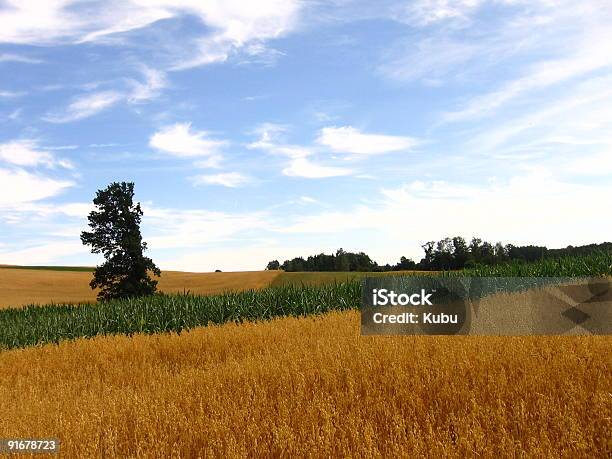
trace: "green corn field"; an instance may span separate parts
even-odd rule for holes
[[[555,259],[544,259],[536,262],[528,263],[516,261],[495,265],[485,266],[481,266],[471,269],[467,269],[459,273],[461,275],[477,277],[491,277],[495,276],[504,277],[591,277],[606,276],[612,274],[612,252],[599,251],[597,252],[583,256],[568,256]]]
[[[20,309],[9,309],[0,311],[0,348],[15,348],[47,343],[57,343],[62,340],[106,334],[118,334],[178,332],[200,326],[233,322],[267,320],[275,317],[316,315],[334,310],[342,310],[359,308],[362,283],[358,281],[316,286],[285,286],[256,291],[237,292],[211,296],[198,296],[189,294],[159,295],[130,299],[103,302],[95,304],[30,306]]]

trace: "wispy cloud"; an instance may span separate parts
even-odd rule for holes
[[[240,187],[251,183],[252,179],[244,174],[236,172],[226,172],[228,173],[223,173],[207,175],[198,175],[191,178],[192,182],[196,185],[217,185],[232,188]]]
[[[73,165],[66,159],[58,159],[51,153],[40,148],[38,142],[34,140],[16,140],[0,144],[0,162],[3,162],[18,166],[31,167],[43,166],[49,168],[53,168],[57,166],[68,169],[72,169]]]
[[[319,203],[319,201],[311,197],[307,196],[301,196],[299,199],[300,202],[307,204],[315,204]]]
[[[88,145],[88,147],[93,148],[108,148],[113,147],[122,146],[122,144],[114,143],[110,142],[112,143],[93,143]]]
[[[43,60],[16,54],[4,53],[0,55],[0,63],[5,62],[10,62],[30,64],[39,64],[44,62]]]
[[[65,123],[79,120],[90,117],[103,111],[119,103],[125,97],[119,92],[110,90],[92,93],[77,97],[70,103],[66,109],[58,113],[52,113],[42,118],[46,121],[54,123]]]
[[[396,18],[412,24],[416,24],[420,26],[427,26],[434,23],[447,20],[467,20],[470,14],[485,2],[484,0],[416,0],[401,8],[395,8]]]
[[[168,84],[165,73],[145,66],[140,66],[140,72],[143,77],[143,82],[133,78],[126,79],[128,88],[122,88],[90,92],[76,97],[65,109],[47,114],[42,120],[54,123],[67,123],[91,117],[123,102],[131,104],[138,104],[147,102],[158,97]],[[96,82],[87,86],[92,89],[98,88],[102,83]]]
[[[0,98],[15,98],[23,96],[27,94],[26,92],[20,91],[12,91],[0,90]]]
[[[78,241],[72,241],[54,241],[41,244],[39,240],[37,244],[27,247],[14,247],[0,251],[0,262],[5,263],[18,263],[26,265],[35,265],[53,263],[62,258],[71,255],[76,255],[87,256],[88,249]]]
[[[588,34],[570,56],[561,58],[546,60],[533,64],[527,68],[522,76],[506,83],[494,91],[475,97],[465,106],[459,110],[446,113],[444,117],[444,121],[462,121],[473,118],[486,116],[511,101],[525,94],[544,89],[590,74],[601,69],[612,69],[612,32],[599,30]]]
[[[160,95],[162,89],[167,87],[168,83],[165,72],[144,66],[140,69],[144,77],[144,81],[142,82],[133,79],[129,79],[129,83],[132,88],[131,92],[128,94],[127,99],[129,103],[140,103],[152,100]]]
[[[407,40],[393,45],[386,52],[378,71],[387,78],[404,82],[420,81],[430,85],[436,85],[445,80],[449,74],[455,74],[460,72],[459,68],[480,55],[481,60],[485,53],[482,43],[472,43],[465,40],[452,39],[444,35],[436,37],[427,37],[416,40]]]
[[[525,143],[534,142],[538,143],[535,147],[541,150],[544,142],[553,141],[558,151],[562,142],[574,147],[578,144],[584,149],[584,143],[599,138],[609,139],[612,126],[612,75],[606,77],[589,79],[575,85],[572,92],[549,101],[546,106],[520,112],[514,116],[507,116],[503,123],[491,126],[485,125],[478,132],[472,133],[467,145],[470,150],[489,154],[506,152],[513,149],[520,150]],[[567,133],[572,133],[572,139],[568,144]]]
[[[23,112],[23,109],[21,108],[17,108],[11,112],[7,115],[7,118],[12,121],[16,121],[20,119]]]
[[[570,0],[546,1],[513,0],[508,2],[492,0],[425,0],[410,3],[406,6],[393,8],[390,17],[406,25],[408,38],[392,42],[383,57],[379,69],[386,77],[405,82],[419,81],[437,86],[451,83],[465,85],[472,82],[492,93],[487,99],[482,99],[479,104],[485,108],[498,105],[527,90],[556,83],[598,66],[605,66],[610,54],[606,49],[610,41],[609,26],[612,11],[597,0],[576,3]],[[507,79],[505,86],[491,92],[487,83],[492,75],[497,82]]]

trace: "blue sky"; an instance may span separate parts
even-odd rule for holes
[[[396,263],[402,254],[420,260],[422,243],[451,235],[476,236],[495,242],[560,246],[611,240],[612,152],[612,1],[533,0],[301,1],[291,0],[217,1],[141,0],[103,1],[81,0],[0,0],[0,264],[93,264],[100,261],[79,243],[95,191],[114,181],[134,181],[145,212],[142,230],[153,258],[163,270],[261,270],[268,261],[343,249],[368,252],[379,263]]]

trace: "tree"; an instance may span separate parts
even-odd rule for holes
[[[266,270],[279,270],[280,268],[280,264],[278,260],[272,260],[274,261],[270,261],[267,265]]]
[[[400,257],[400,262],[396,265],[392,267],[388,266],[387,264],[383,270],[387,271],[392,270],[396,271],[407,270],[413,270],[416,268],[416,264],[413,260],[409,259],[404,256]]]
[[[344,272],[348,272],[350,269],[350,262],[349,257],[346,251],[340,248],[336,251],[335,258],[335,271]]]
[[[419,263],[419,268],[421,269],[430,270],[434,269],[433,265],[434,259],[434,255],[435,241],[430,241],[425,243],[425,244],[421,246],[425,252],[425,256],[423,257]]]
[[[435,269],[439,269],[448,270],[452,268],[453,264],[453,244],[451,239],[447,237],[437,242],[434,254],[434,265]]]
[[[469,252],[467,244],[463,237],[452,237],[453,251],[453,262],[452,269],[463,269],[465,266],[469,258]]]
[[[504,246],[501,242],[497,242],[495,245],[494,249],[495,255],[495,259],[496,263],[499,263],[507,261],[507,254]]]
[[[92,253],[103,254],[105,262],[96,268],[90,285],[92,289],[99,288],[98,299],[103,300],[150,295],[156,292],[157,281],[150,278],[149,271],[160,277],[161,272],[151,259],[142,255],[148,246],[142,239],[140,228],[142,213],[140,203],[133,204],[134,183],[114,182],[105,189],[97,191],[93,202],[97,209],[89,214],[88,219],[91,232],[82,231],[81,238],[83,244],[91,246]]]
[[[473,263],[477,264],[482,263],[483,256],[482,255],[482,244],[483,242],[481,238],[473,237],[469,245],[469,251],[471,255],[471,259]]]

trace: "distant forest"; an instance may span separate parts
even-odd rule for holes
[[[504,245],[500,242],[493,244],[478,238],[472,238],[468,244],[463,237],[454,237],[425,243],[422,247],[424,251],[424,256],[418,263],[412,260],[402,256],[396,265],[379,265],[363,252],[353,253],[338,249],[335,254],[328,255],[323,253],[306,258],[300,257],[285,261],[281,264],[277,259],[268,263],[266,270],[283,270],[287,272],[308,271],[352,271],[373,272],[411,270],[455,270],[474,267],[478,265],[492,265],[512,261],[518,261],[529,262],[547,258],[558,258],[564,256],[586,255],[598,251],[612,251],[612,242],[605,242],[601,244],[592,244],[581,246],[571,246],[561,249],[549,249],[544,246],[515,246],[511,244]]]

